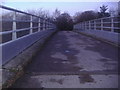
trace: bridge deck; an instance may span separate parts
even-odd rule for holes
[[[96,88],[94,87],[101,88],[110,88],[112,87],[117,88],[118,86],[118,77],[117,73],[118,67],[118,54],[117,47],[115,47],[106,43],[97,40],[74,32],[61,31],[54,35],[45,45],[42,49],[36,56],[31,64],[29,64],[25,71],[25,74],[18,80],[16,82],[13,86],[14,88],[16,87],[23,88],[27,87],[28,88],[42,88],[40,87],[49,88],[60,88],[58,87],[65,88],[65,87],[72,88]]]

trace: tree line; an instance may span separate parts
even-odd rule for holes
[[[103,5],[100,7],[100,11],[98,12],[90,10],[91,11],[77,12],[76,12],[74,16],[69,16],[71,15],[67,12],[61,13],[61,11],[57,9],[56,9],[51,16],[49,13],[49,11],[45,11],[41,9],[34,11],[36,10],[30,10],[26,11],[26,12],[42,17],[47,19],[56,24],[57,28],[60,30],[73,30],[73,25],[78,23],[90,20],[95,19],[106,17],[108,17],[112,15],[110,14],[114,12],[112,10],[108,12],[107,13],[108,7],[107,5]],[[18,14],[17,16],[21,19],[22,19],[26,20],[28,17],[29,16],[23,15],[22,16]],[[11,14],[4,14],[3,16],[3,20],[4,18],[7,19],[7,18],[10,19],[10,17],[13,15]],[[120,14],[117,15],[120,16]]]
[[[108,6],[107,5],[103,5],[100,7],[100,11],[98,12],[90,10],[91,11],[78,12],[77,11],[73,17],[71,17],[67,12],[60,14],[60,11],[56,9],[55,12],[55,13],[57,16],[55,20],[57,21],[55,21],[57,26],[58,26],[58,29],[63,30],[72,30],[73,29],[73,25],[81,22],[88,21],[94,19],[103,18],[104,17],[108,17],[112,15],[116,12],[118,11],[109,10],[109,12],[106,10],[108,10]],[[119,14],[115,16],[120,16],[120,14]]]

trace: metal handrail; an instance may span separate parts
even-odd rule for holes
[[[28,15],[37,17],[43,19],[44,20],[48,20],[39,16],[35,15],[25,12],[15,9],[1,5],[0,4],[0,8],[5,9],[12,11],[13,11],[21,13]]]
[[[8,21],[12,22],[12,30],[10,31],[6,31],[0,32],[0,35],[4,35],[7,34],[12,33],[12,40],[16,40],[20,37],[17,37],[17,32],[29,30],[29,34],[36,33],[32,31],[34,30],[33,29],[39,28],[38,29],[37,31],[41,31],[40,27],[41,28],[42,26],[42,30],[45,30],[50,28],[50,30],[52,26],[53,29],[55,25],[49,20],[45,18],[43,18],[39,16],[38,16],[28,13],[15,9],[11,8],[1,5],[0,4],[0,8],[12,11],[14,12],[13,15],[12,20],[6,20],[2,19],[1,21]],[[29,20],[17,20],[17,18],[16,13],[20,13],[25,14],[30,16]],[[17,25],[18,23],[16,22],[29,22],[29,28],[27,28],[17,29]],[[38,19],[36,22],[35,20],[34,22],[33,17],[37,17]],[[34,25],[32,24],[37,23],[37,27],[32,26]],[[24,34],[22,37],[25,36]],[[41,23],[42,21],[42,25]],[[7,42],[9,42],[8,40]],[[4,43],[6,43],[5,41]],[[50,26],[51,24],[51,27]]]
[[[114,16],[110,16],[112,17],[104,17],[91,20],[85,21],[84,22],[92,21],[99,20],[103,19],[104,21],[104,19],[115,18]],[[115,16],[117,17],[116,18],[120,18],[119,16]]]
[[[105,18],[93,19],[93,20],[86,21],[76,24],[74,26],[76,29],[80,29],[81,28],[81,29],[87,29],[88,28],[90,31],[92,26],[94,28],[94,30],[98,30],[97,28],[100,28],[101,30],[104,30],[104,28],[109,28],[111,32],[119,33],[114,31],[114,29],[120,30],[120,27],[119,26],[114,26],[114,24],[119,24],[120,23],[120,21],[114,21],[114,18],[120,18],[119,16],[118,17],[104,17]],[[106,22],[106,21],[104,21],[104,19],[108,19],[109,18],[111,20]],[[110,26],[104,25],[104,24],[110,24]],[[100,21],[97,21],[97,20],[100,20]],[[98,24],[99,24],[99,25]],[[89,28],[88,27],[89,27]]]

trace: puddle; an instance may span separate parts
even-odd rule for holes
[[[63,84],[63,79],[61,79],[57,80],[52,78],[51,77],[50,82],[56,82],[60,84]]]
[[[84,83],[82,84],[90,82],[94,82],[94,79],[88,74],[83,74],[79,76],[80,83]]]
[[[69,50],[65,50],[66,54],[67,53],[71,52]]]

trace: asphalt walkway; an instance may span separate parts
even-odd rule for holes
[[[46,43],[42,49],[36,56],[28,66],[25,71],[25,74],[19,79],[16,82],[13,86],[13,88],[117,88],[118,86],[118,73],[117,75],[118,67],[118,48],[108,44],[86,36],[70,31],[61,31],[56,34]]]

